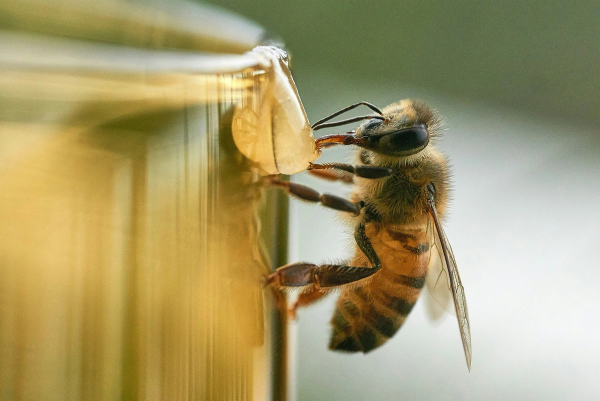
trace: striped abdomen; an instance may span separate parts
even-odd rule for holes
[[[382,269],[370,279],[351,287],[344,288],[337,302],[337,306],[332,321],[333,330],[329,348],[336,350],[354,352],[360,351],[367,352],[381,345],[396,333],[403,323],[417,300],[425,281],[430,256],[429,245],[425,228],[416,231],[396,227],[392,230],[384,228],[367,227],[367,234],[382,263]],[[351,266],[370,266],[361,251],[358,249]]]

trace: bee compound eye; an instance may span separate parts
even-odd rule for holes
[[[429,142],[429,135],[427,129],[424,125],[416,125],[416,126],[395,131],[381,137],[379,145],[381,149],[391,154],[396,154],[400,155],[405,154],[411,154],[419,151],[425,147]]]

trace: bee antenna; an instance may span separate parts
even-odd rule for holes
[[[347,119],[329,123],[315,123],[311,128],[315,131],[323,128],[334,127],[350,123],[368,119],[374,119],[385,120],[386,118],[381,115],[367,115],[363,116],[360,116]]]
[[[315,127],[339,115],[355,108],[362,105],[369,107],[372,110],[382,116],[384,115],[381,110],[372,104],[368,102],[362,101],[363,102],[356,103],[346,107],[320,120],[313,124],[312,128],[315,129]]]

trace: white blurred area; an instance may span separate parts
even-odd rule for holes
[[[597,130],[581,125],[537,118],[527,114],[438,96],[409,88],[397,88],[383,83],[342,81],[333,74],[322,72],[311,75],[304,99],[310,119],[314,121],[352,102],[366,100],[382,106],[406,97],[416,97],[425,100],[445,117],[448,129],[439,146],[450,159],[454,170],[454,192],[445,226],[455,254],[468,301],[472,334],[473,356],[471,373],[467,372],[456,319],[448,314],[440,324],[430,324],[424,306],[425,290],[404,325],[389,342],[366,355],[341,354],[327,349],[336,294],[332,294],[323,301],[299,312],[297,354],[298,400],[504,400],[527,399],[560,400],[596,400],[600,395],[600,346],[597,340],[600,327],[598,320],[600,273],[596,252],[600,238],[600,139]],[[290,261],[308,261],[316,263],[347,258],[352,252],[352,230],[336,221],[336,213],[321,207],[291,201]],[[333,194],[348,194],[349,187],[303,174],[294,176],[294,180]],[[338,148],[325,151],[321,161],[348,161],[349,149]]]

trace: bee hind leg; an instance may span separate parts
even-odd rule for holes
[[[277,287],[299,287],[311,285],[316,289],[335,287],[346,285],[371,276],[381,269],[381,263],[373,248],[371,243],[365,232],[365,228],[364,224],[358,224],[355,231],[355,239],[358,245],[374,267],[361,267],[338,264],[329,264],[319,265],[301,262],[288,265],[279,268],[273,273],[266,278],[266,283],[271,286]],[[312,302],[307,295],[308,303]]]

